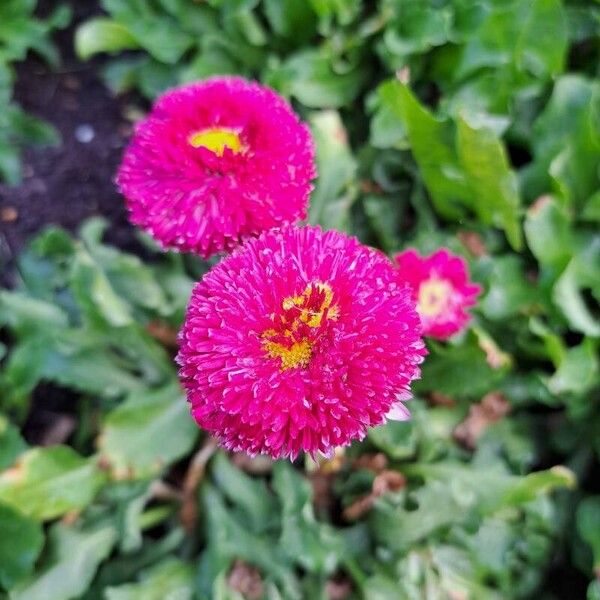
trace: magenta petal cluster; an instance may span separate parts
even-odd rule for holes
[[[179,370],[197,424],[214,434],[226,448],[251,454],[265,453],[275,457],[295,457],[301,452],[330,455],[334,448],[365,437],[368,428],[384,423],[387,418],[407,418],[407,412],[401,402],[410,397],[410,382],[421,375],[419,366],[426,352],[410,288],[398,283],[396,271],[389,258],[341,233],[308,226],[277,228],[247,242],[218,264],[195,286],[180,337]]]
[[[164,247],[197,253],[205,258],[224,250],[230,250],[243,240],[270,228],[305,218],[308,200],[315,174],[313,142],[307,126],[300,121],[287,102],[270,89],[238,77],[220,77],[170,90],[158,99],[148,117],[140,122],[126,151],[117,178],[118,186],[126,199],[131,221],[146,230]]]
[[[467,309],[475,304],[481,289],[479,285],[472,283],[469,279],[468,267],[464,259],[443,248],[424,258],[414,249],[407,250],[395,256],[398,269],[398,281],[409,285],[412,289],[423,328],[423,335],[444,340],[465,329],[471,318]]]

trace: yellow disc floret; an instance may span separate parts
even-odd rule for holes
[[[265,330],[261,335],[263,348],[269,357],[281,359],[281,370],[298,367],[307,367],[313,351],[311,340],[314,335],[310,330],[318,328],[328,320],[337,320],[339,316],[339,309],[337,305],[333,305],[333,293],[330,285],[320,282],[316,282],[308,285],[300,295],[287,297],[282,302],[283,312],[276,321],[278,327]]]
[[[237,131],[233,129],[225,128],[215,127],[196,132],[191,134],[188,139],[189,143],[195,148],[203,147],[209,150],[219,156],[223,156],[226,148],[236,154],[244,151],[245,147]]]
[[[453,290],[452,285],[447,281],[442,279],[432,278],[423,282],[419,288],[417,310],[422,316],[429,317],[434,317],[444,311],[447,306]]]

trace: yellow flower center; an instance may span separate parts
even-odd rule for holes
[[[237,131],[233,129],[225,128],[215,127],[192,133],[188,138],[189,144],[195,148],[204,147],[220,157],[223,155],[226,148],[230,149],[235,155],[246,150]]]
[[[420,314],[425,317],[433,317],[438,315],[446,309],[453,289],[451,284],[445,280],[432,278],[423,282],[419,288],[417,309]]]
[[[328,320],[336,320],[339,316],[339,309],[337,305],[333,305],[333,293],[331,288],[327,283],[317,282],[309,284],[300,295],[287,297],[282,302],[282,312],[278,317],[272,315],[275,326],[264,331],[261,336],[263,348],[269,357],[281,359],[281,370],[300,367],[304,368],[308,366],[313,351],[314,331],[320,327]]]

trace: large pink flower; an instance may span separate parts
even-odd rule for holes
[[[472,317],[467,313],[467,308],[474,305],[481,290],[480,286],[469,281],[468,267],[464,259],[443,248],[427,257],[423,257],[413,248],[394,256],[398,266],[398,280],[409,284],[413,291],[418,311],[421,317],[424,335],[440,339],[446,339],[465,328]]]
[[[330,455],[334,448],[364,437],[369,427],[381,424],[388,418],[408,418],[402,401],[410,397],[409,383],[420,375],[419,365],[425,353],[418,317],[408,287],[398,284],[393,265],[385,256],[340,233],[313,227],[287,227],[268,232],[250,241],[214,267],[194,289],[180,337],[180,374],[197,423],[214,434],[230,450],[269,454],[275,457],[297,456],[300,451]]]
[[[148,231],[163,246],[197,253],[204,257],[232,248],[245,238],[256,235],[267,229],[304,218],[315,172],[313,142],[307,126],[301,123],[287,102],[270,89],[237,77],[223,77],[183,86],[170,91],[159,98],[148,117],[138,124],[117,176],[117,182],[126,199],[132,222]]]

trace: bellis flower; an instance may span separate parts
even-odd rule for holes
[[[335,448],[365,437],[368,428],[384,423],[387,418],[409,418],[402,401],[410,397],[409,383],[420,375],[419,366],[426,352],[420,333],[420,324],[408,286],[399,284],[391,260],[341,233],[308,226],[277,228],[245,243],[217,265],[194,288],[180,337],[179,372],[196,422],[217,437],[227,449],[294,459],[302,451],[330,456]]]
[[[315,174],[313,142],[307,126],[301,123],[286,101],[270,89],[238,77],[221,77],[175,88],[158,99],[148,117],[139,123],[123,159],[117,178],[117,183],[126,200],[132,222],[148,231],[162,246],[197,253],[205,258],[236,246],[240,241],[270,228],[305,218],[308,200]]]
[[[444,340],[466,328],[471,318],[467,309],[475,304],[481,290],[480,286],[469,281],[468,267],[464,259],[443,248],[424,258],[413,248],[394,256],[398,267],[398,282],[407,283],[412,289],[423,328],[423,335]]]

